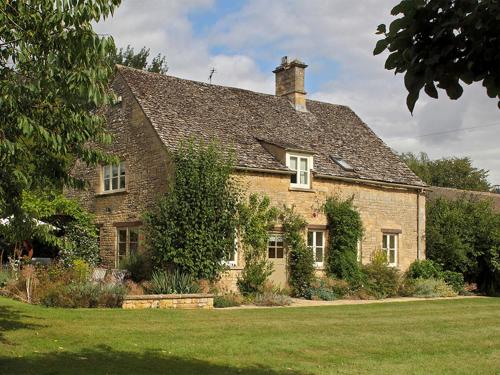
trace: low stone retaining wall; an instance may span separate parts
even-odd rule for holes
[[[144,309],[148,308],[171,309],[213,309],[213,294],[158,294],[156,295],[129,295],[125,296],[122,306],[125,309]]]

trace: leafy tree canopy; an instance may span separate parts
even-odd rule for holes
[[[408,91],[407,102],[408,109],[412,112],[422,89],[432,98],[438,98],[436,86],[444,90],[451,99],[457,99],[462,95],[463,89],[461,83],[482,82],[489,97],[499,99],[498,105],[500,109],[500,1],[494,0],[403,0],[391,10],[391,15],[400,17],[394,20],[388,27],[384,24],[378,25],[377,34],[383,35],[383,39],[378,41],[374,50],[375,56],[386,50],[390,53],[385,63],[385,69],[405,74],[404,82]]]
[[[115,54],[113,57],[114,64],[118,64],[127,66],[138,69],[146,70],[150,72],[165,74],[168,70],[168,66],[167,64],[166,57],[159,54],[155,57],[148,64],[148,59],[150,52],[150,48],[143,47],[137,54],[129,44],[125,49],[121,48],[115,52]]]
[[[426,183],[433,186],[447,187],[467,190],[484,191],[489,191],[491,187],[488,181],[488,175],[489,171],[473,167],[470,157],[459,158],[455,157],[451,158],[444,158],[436,160],[430,160],[427,154],[422,152],[418,155],[410,152],[401,154],[402,160],[407,164],[410,169]]]
[[[91,144],[110,141],[110,136],[105,132],[104,119],[96,110],[114,99],[106,87],[113,71],[109,62],[115,48],[112,38],[97,36],[92,27],[93,23],[110,16],[121,0],[90,0],[85,2],[64,0],[17,1],[9,0],[0,3],[0,216],[13,216],[21,226],[22,191],[49,188],[59,190],[66,184],[83,185],[68,174],[71,163],[76,157],[89,164],[111,161],[105,154],[92,148]]]

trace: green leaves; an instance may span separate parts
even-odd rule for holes
[[[450,99],[457,100],[464,91],[459,81],[469,84],[478,81],[482,81],[488,96],[499,99],[500,108],[500,56],[498,52],[500,44],[500,3],[495,0],[479,0],[455,2],[440,0],[403,0],[391,10],[391,15],[400,17],[392,22],[387,29],[384,24],[378,26],[376,34],[384,36],[376,44],[373,52],[375,56],[387,50],[392,53],[386,58],[385,69],[405,74],[405,85],[408,91],[407,106],[412,113],[422,88],[431,98],[438,98],[438,93],[434,83],[438,82],[438,87],[445,90]]]

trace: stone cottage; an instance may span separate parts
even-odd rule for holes
[[[276,94],[271,95],[235,88],[214,85],[118,66],[112,86],[120,100],[107,113],[108,127],[114,139],[108,150],[120,157],[121,163],[92,168],[76,165],[75,173],[89,180],[91,189],[68,193],[75,196],[91,211],[95,213],[100,230],[101,256],[108,267],[116,267],[122,258],[141,249],[141,215],[166,189],[172,170],[167,150],[175,150],[181,141],[190,138],[219,140],[222,144],[235,149],[237,161],[236,173],[247,192],[267,194],[275,205],[293,205],[308,221],[307,243],[313,253],[318,271],[322,270],[327,246],[326,219],[320,209],[327,196],[354,197],[354,202],[362,217],[365,234],[357,249],[360,262],[369,262],[371,253],[377,249],[386,250],[390,264],[405,270],[413,260],[425,257],[425,185],[349,107],[307,99],[304,89],[304,75],[307,65],[297,60],[290,61],[285,57],[275,70]],[[279,227],[269,235],[268,256],[274,266],[273,281],[279,285],[287,282],[286,253]],[[236,250],[226,279],[234,281],[242,267],[241,251]]]

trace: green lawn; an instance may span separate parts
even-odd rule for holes
[[[180,374],[345,374],[500,374],[500,298],[410,302],[366,305],[268,309],[199,311],[76,309],[52,309],[27,305],[0,297],[0,374],[138,374],[147,373]]]

